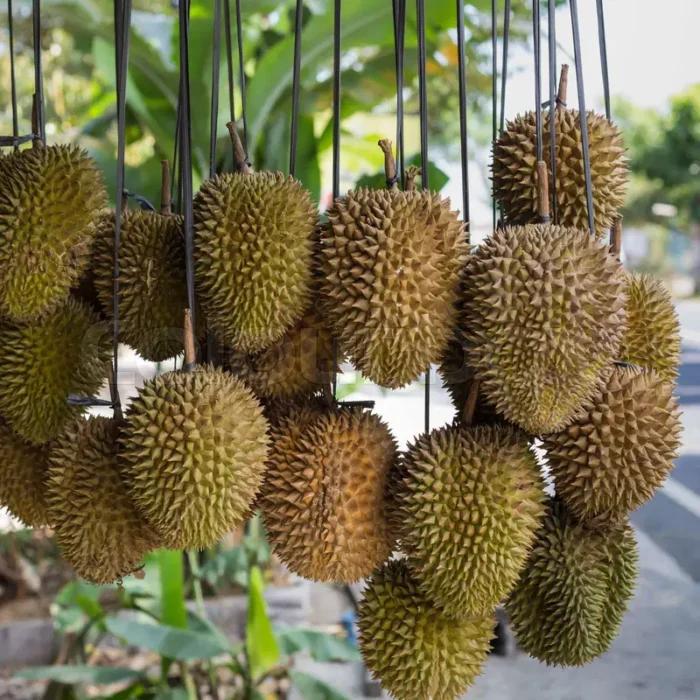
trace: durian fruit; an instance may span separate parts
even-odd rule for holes
[[[29,149],[10,154],[3,159],[3,166],[0,170],[0,314],[16,322],[29,322],[54,309],[67,297],[71,288],[89,262],[90,245],[95,232],[97,211],[106,204],[106,195],[101,176],[94,161],[80,148],[64,145]]]
[[[119,318],[120,340],[129,345],[146,360],[160,362],[178,355],[183,351],[182,315],[188,304],[185,277],[185,247],[182,216],[164,215],[153,211],[127,210],[122,213],[119,255],[120,271],[119,300]],[[113,260],[115,219],[114,211],[108,211],[103,217],[96,237],[93,262],[96,289],[100,301],[111,318],[113,307]]]
[[[538,220],[538,202],[536,113],[528,112],[509,123],[493,146],[493,184],[495,196],[502,206],[506,225],[535,224]],[[600,239],[606,235],[624,201],[628,177],[628,167],[620,129],[603,116],[592,112],[587,112],[587,125],[590,155],[595,231]],[[588,214],[579,111],[558,108],[555,112],[556,156],[556,192],[558,224],[588,231]],[[548,110],[542,113],[543,149],[543,160],[550,164],[550,118]]]
[[[361,188],[337,200],[327,214],[329,221],[321,229],[321,289],[330,326],[344,354],[365,377],[386,388],[397,388],[408,384],[440,359],[452,335],[458,312],[456,305],[463,266],[468,252],[465,228],[456,212],[450,211],[450,202],[433,193],[418,191],[380,190]]]
[[[682,429],[678,401],[673,395],[673,385],[661,379],[654,371],[630,366],[616,366],[610,374],[604,389],[564,431],[546,436],[543,444],[558,493],[577,517],[583,519],[619,520],[651,498],[671,471],[681,443],[680,437]]]
[[[550,665],[577,666],[590,662],[607,651],[613,639],[617,636],[621,622],[634,591],[638,572],[638,552],[632,528],[626,523],[619,524],[605,534],[589,529],[573,520],[561,502],[554,500],[549,503],[547,514],[528,564],[506,606],[516,638],[521,648],[533,657]]]
[[[681,351],[680,325],[671,296],[661,281],[652,276],[639,273],[628,273],[626,277],[627,287],[627,328],[622,340],[619,352],[619,359],[634,364],[654,369],[663,380],[673,382],[678,375]]]
[[[47,442],[58,436],[68,421],[84,412],[84,408],[67,405],[68,394],[92,396],[100,389],[108,374],[108,364],[111,354],[111,336],[105,323],[82,302],[70,297],[60,306],[37,322],[24,326],[4,325],[0,330],[0,360],[3,370],[0,374],[0,411],[17,433],[30,442],[39,444]]]
[[[495,624],[493,612],[455,621],[434,608],[432,604],[423,594],[404,561],[391,561],[376,571],[368,583],[359,607],[358,619],[360,648],[366,667],[389,693],[398,700],[452,700],[462,695],[480,674],[489,652]]]
[[[303,577],[317,581],[352,582],[367,576],[391,554],[384,497],[388,474],[397,455],[397,446],[387,426],[375,415],[355,409],[339,408],[319,414],[312,409],[291,415],[274,430],[265,487],[261,500],[268,537],[275,553],[292,571]]]
[[[231,372],[242,379],[254,392],[260,398],[302,399],[322,390],[323,386],[332,383],[333,353],[333,341],[317,310],[311,309],[296,326],[270,347],[258,353],[252,354],[241,353],[234,350],[227,355],[226,364]]]
[[[399,511],[402,522],[402,549],[423,592],[450,617],[461,617],[488,612],[501,602],[514,586],[527,558],[543,515],[545,496],[537,462],[526,434],[509,426],[481,426],[465,427],[456,425],[441,428],[419,438],[407,451],[399,498]]]
[[[111,583],[134,572],[145,555],[160,545],[160,540],[136,512],[121,476],[118,459],[119,445],[118,439],[119,425],[115,420],[103,417],[90,417],[72,422],[57,441],[51,452],[47,491],[50,519],[58,543],[66,560],[82,578],[97,584]]]
[[[246,353],[258,352],[276,342],[302,318],[311,298],[313,249],[317,222],[317,210],[309,193],[297,179],[270,172],[251,172],[233,125],[229,125],[239,172],[216,176],[202,185],[194,203],[196,279],[202,307],[212,329],[222,341]]]
[[[593,240],[585,231],[549,225],[500,228],[475,251],[465,274],[465,337],[468,362],[480,380],[483,392],[495,410],[535,435],[560,430],[570,422],[583,403],[602,386],[602,371],[616,356],[624,329],[625,311],[624,281],[619,264],[609,253],[606,246]]]
[[[49,524],[49,520],[45,498],[49,451],[49,446],[36,446],[24,440],[13,431],[6,421],[0,418],[0,508],[5,507],[11,515],[21,521],[28,527],[42,527]]]
[[[176,549],[204,549],[214,544],[225,534],[238,526],[246,514],[262,483],[269,442],[268,423],[256,398],[242,382],[220,369],[206,367],[190,372],[168,372],[146,382],[128,409],[122,442],[123,475],[138,510],[162,538],[166,546]]]

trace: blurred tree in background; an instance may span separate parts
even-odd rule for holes
[[[115,182],[116,128],[113,29],[113,4],[111,0],[43,0],[42,36],[48,140],[56,142],[75,141],[89,149],[103,167],[113,195]],[[127,182],[129,189],[156,201],[160,182],[160,159],[173,157],[178,81],[178,29],[176,4],[167,0],[134,0],[127,102]],[[382,158],[376,143],[378,136],[392,136],[395,111],[394,37],[391,0],[356,0],[344,3],[342,51],[343,166],[355,172],[344,174],[352,182],[359,171],[378,170]],[[254,166],[287,171],[293,55],[294,4],[293,0],[242,0],[249,137]],[[298,175],[317,196],[321,190],[321,174],[331,146],[333,12],[330,0],[304,0],[301,111],[298,152]],[[454,0],[429,0],[427,14],[428,66],[431,144],[447,150],[458,145],[457,56]],[[214,0],[191,0],[191,91],[195,184],[208,174]],[[478,133],[478,119],[491,105],[490,0],[474,0],[466,4],[468,79],[473,133]],[[31,0],[14,0],[16,69],[21,133],[28,133],[33,87]],[[408,120],[415,126],[407,129],[407,154],[418,151],[415,125],[417,60],[415,3],[407,2],[405,77]],[[0,16],[0,131],[11,134],[10,79],[6,4]],[[219,168],[232,167],[225,126],[230,117],[223,25],[219,121]],[[519,43],[527,38],[531,8],[524,0],[513,1],[512,40]],[[358,115],[386,116],[381,128],[390,133],[359,133],[352,127]],[[236,63],[236,114],[240,118],[240,88]],[[233,47],[236,56],[235,3],[230,0],[233,18]]]

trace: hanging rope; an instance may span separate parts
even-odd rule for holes
[[[393,0],[393,17],[396,83],[397,101],[396,107],[397,117],[397,130],[396,137],[397,147],[396,151],[397,167],[397,176],[401,186],[405,187],[405,139],[404,134],[405,130],[404,105],[404,55],[406,0]]]
[[[36,109],[37,111],[38,135],[43,143],[46,143],[45,116],[44,101],[43,78],[43,73],[41,47],[41,0],[33,0],[33,11],[32,15],[33,31],[34,57],[35,81]]]
[[[458,73],[459,87],[459,107],[460,131],[462,190],[462,196],[463,204],[462,215],[466,230],[469,236],[470,207],[469,196],[468,161],[468,115],[466,65],[466,48],[465,25],[464,4],[463,0],[456,0],[457,14]]]
[[[241,0],[236,0],[236,13],[237,35],[239,66],[239,78],[241,94],[242,115],[244,138],[244,145],[246,156],[246,162],[249,163],[248,125],[247,116],[246,80],[244,60],[243,41],[242,19]]]
[[[533,28],[534,50],[535,88],[536,141],[537,162],[543,161],[543,143],[541,83],[541,31],[540,0],[533,0]]]
[[[231,15],[230,8],[230,0],[225,0],[224,9],[225,34],[226,40],[227,61],[228,83],[230,121],[235,123],[235,90],[232,35]]]
[[[216,175],[216,151],[218,123],[220,70],[221,36],[221,0],[215,0],[213,36],[212,73],[211,100],[210,143],[210,160],[209,177],[212,178]]]
[[[292,115],[291,120],[290,143],[289,172],[292,177],[294,177],[296,168],[296,159],[298,128],[300,85],[301,57],[301,48],[303,20],[303,0],[296,1],[294,55],[293,70],[292,101]]]
[[[556,127],[555,112],[558,107],[557,98],[557,55],[556,32],[556,11],[555,0],[548,0],[548,36],[549,42],[548,51],[549,73],[549,114],[550,136],[550,189],[552,201],[552,215],[555,226],[559,223],[556,180],[557,163],[556,152]]]
[[[491,32],[492,54],[492,145],[495,144],[497,137],[497,122],[498,118],[497,109],[498,79],[498,31],[497,0],[492,0],[491,9]],[[492,190],[492,229],[495,230],[497,226],[497,202],[495,190]]]
[[[574,46],[575,67],[576,71],[580,120],[586,191],[589,228],[591,234],[595,234],[595,226],[592,189],[591,168],[587,122],[581,50],[580,32],[579,25],[577,0],[570,0],[571,17]]]
[[[13,129],[13,145],[15,151],[19,150],[19,135],[18,114],[14,52],[13,12],[12,0],[7,0],[8,25],[10,62],[12,119]]]
[[[499,124],[499,133],[503,133],[505,126],[505,115],[506,91],[508,72],[509,45],[510,37],[511,4],[511,0],[506,0],[505,5],[503,43],[501,91],[500,117]]]
[[[609,121],[612,118],[611,109],[611,100],[609,76],[609,72],[607,48],[607,43],[603,0],[597,0],[597,10],[598,28],[600,49],[601,65],[604,90],[605,108],[606,116]]]

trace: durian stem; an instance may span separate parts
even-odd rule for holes
[[[619,214],[613,224],[610,235],[610,249],[611,253],[618,261],[620,260],[622,244],[622,223],[623,217]]]
[[[110,360],[108,363],[109,370],[108,371],[108,380],[111,400],[114,413],[114,417],[116,421],[121,421],[123,417],[122,407],[117,383],[116,381],[113,362]]]
[[[32,148],[39,148],[44,147],[44,143],[38,136],[39,132],[38,109],[38,102],[36,92],[33,96],[32,106],[31,123],[32,132],[35,136],[32,142]]]
[[[398,181],[396,163],[393,153],[391,140],[387,139],[383,139],[378,142],[378,144],[384,153],[386,185],[389,190],[398,190]]]
[[[567,105],[566,105],[568,85],[568,75],[569,67],[567,64],[563,64],[561,69],[560,78],[556,100],[558,110],[559,109],[565,109]]]
[[[239,135],[233,122],[228,122],[227,126],[231,139],[233,148],[235,165],[238,172],[242,174],[249,174],[251,171],[251,166],[246,156],[245,150]]]
[[[538,212],[540,223],[550,223],[550,217],[549,179],[547,166],[544,161],[538,161],[537,166],[538,203]]]
[[[415,178],[420,175],[422,172],[420,168],[416,166],[409,166],[406,171],[406,191],[416,191]]]
[[[168,160],[164,158],[161,162],[162,169],[161,178],[161,200],[160,213],[163,215],[172,215],[171,189],[170,174]]]
[[[468,427],[472,425],[473,423],[477,405],[480,386],[480,379],[474,378],[471,383],[465,404],[462,415],[462,424]]]
[[[184,321],[184,357],[183,370],[190,371],[194,369],[196,365],[196,356],[194,332],[192,321],[192,316],[191,311],[189,308],[185,310]]]

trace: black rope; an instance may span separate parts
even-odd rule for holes
[[[426,60],[426,29],[425,6],[424,0],[416,0],[416,4],[418,43],[418,67],[419,91],[420,137],[421,181],[423,190],[428,192],[429,186],[428,114],[427,97]],[[425,432],[430,432],[430,394],[431,368],[427,367],[425,374],[425,396],[424,400]]]
[[[0,147],[13,147],[16,151],[18,146],[33,141],[40,136],[32,133],[18,136],[0,136]]]
[[[468,159],[468,114],[466,68],[466,49],[464,0],[456,0],[457,14],[458,73],[459,85],[459,107],[460,131],[462,189],[463,209],[462,215],[465,227],[469,232],[470,207],[469,198]]]
[[[234,69],[232,39],[232,31],[230,5],[230,0],[225,0],[224,9],[225,34],[226,38],[227,63],[230,121],[235,123],[235,92]]]
[[[405,129],[404,106],[404,55],[406,0],[393,0],[394,43],[397,98],[396,110],[397,114],[396,149],[397,171],[396,182],[401,182],[401,186],[404,187],[405,167],[405,140],[404,133]],[[388,188],[395,183],[387,183]]]
[[[241,0],[236,0],[236,12],[237,34],[239,65],[239,78],[241,94],[242,114],[244,138],[243,142],[247,160],[248,162],[249,155],[247,110],[246,89],[246,80],[244,60],[242,20]]]
[[[19,132],[18,115],[14,53],[13,11],[12,0],[7,0],[9,44],[10,59],[11,85],[12,125],[13,123],[13,147],[16,152],[19,148]]]
[[[556,9],[555,0],[548,0],[548,32],[549,38],[548,56],[549,62],[549,117],[550,139],[550,188],[552,203],[552,218],[556,226],[559,222],[556,180],[557,165],[556,150],[556,121],[557,97],[557,55],[556,32]]]
[[[570,0],[571,17],[574,46],[574,52],[577,83],[583,156],[589,228],[591,234],[595,234],[595,224],[593,202],[590,155],[586,111],[580,36],[577,0]]]
[[[45,117],[43,79],[43,73],[41,47],[41,0],[33,0],[33,11],[32,15],[33,29],[35,84],[36,104],[38,128],[38,132],[42,142],[46,143]]]
[[[180,87],[178,87],[178,95],[176,109],[176,117],[173,156],[171,171],[171,190],[170,194],[171,204],[175,212],[180,213],[180,205],[181,199],[179,183],[180,183],[179,174],[179,145],[182,113],[181,106],[181,100]],[[175,194],[177,188],[177,202]]]
[[[597,8],[598,28],[600,49],[601,65],[604,90],[605,107],[607,120],[611,120],[612,116],[611,109],[611,100],[609,74],[606,31],[605,26],[605,18],[603,0],[597,0]]]
[[[212,178],[216,175],[216,153],[218,122],[219,96],[220,73],[221,35],[221,4],[222,0],[215,0],[213,36],[212,71],[211,107],[210,136],[210,160],[209,177]]]
[[[497,137],[497,121],[498,117],[497,110],[498,78],[498,33],[497,0],[492,0],[491,11],[491,32],[492,54],[492,144],[495,144]],[[497,204],[495,188],[492,194],[492,227],[495,231],[497,223]]]
[[[303,0],[296,0],[295,28],[294,52],[293,73],[292,98],[292,108],[290,140],[289,173],[293,178],[296,170],[296,159],[298,128],[300,85],[301,57],[301,50],[303,19]]]
[[[533,28],[534,50],[535,82],[535,104],[536,126],[536,155],[538,163],[543,159],[543,144],[541,83],[541,31],[540,0],[533,0]]]
[[[501,96],[499,130],[501,134],[505,129],[505,115],[506,91],[508,72],[509,45],[510,35],[511,5],[511,0],[506,0],[505,5],[503,42],[502,73],[501,86]]]
[[[156,210],[155,206],[145,197],[141,195],[130,192],[124,188],[122,195],[137,202],[143,211],[150,211],[155,212]]]

